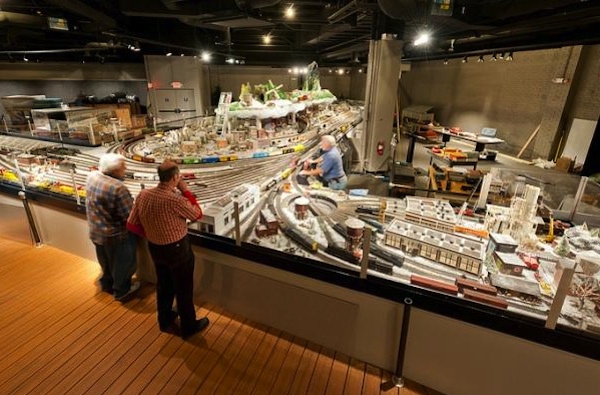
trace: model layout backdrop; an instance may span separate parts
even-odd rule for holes
[[[235,222],[239,221],[242,241],[313,259],[343,268],[357,271],[365,253],[371,275],[426,288],[502,309],[512,310],[545,320],[552,307],[563,269],[575,265],[575,273],[558,322],[600,334],[600,252],[598,230],[554,220],[546,205],[547,193],[539,186],[492,172],[486,176],[485,214],[477,214],[463,207],[455,208],[447,200],[411,196],[401,199],[360,196],[327,188],[315,178],[300,176],[304,162],[318,157],[318,146],[322,136],[330,135],[342,143],[362,120],[360,109],[347,103],[334,103],[335,98],[329,91],[321,89],[316,66],[312,64],[303,90],[284,92],[270,81],[252,86],[248,83],[241,87],[238,101],[224,100],[215,116],[192,119],[172,129],[152,130],[124,141],[92,149],[11,136],[0,136],[0,180],[4,184],[83,204],[85,178],[97,166],[99,154],[108,151],[126,155],[128,170],[126,184],[135,197],[142,188],[156,185],[156,164],[168,158],[177,162],[195,195],[199,196],[204,212],[201,222],[190,225],[191,229],[234,238]],[[371,229],[370,250],[362,251],[367,228]]]

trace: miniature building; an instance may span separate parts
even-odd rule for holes
[[[307,198],[301,197],[295,200],[295,217],[299,220],[303,220],[307,218],[308,217],[309,201]]]
[[[277,228],[273,229],[268,228],[268,227],[263,224],[259,224],[261,225],[256,226],[255,231],[256,235],[260,238],[266,237],[273,236],[277,234]]]
[[[181,148],[182,154],[187,155],[191,155],[195,153],[197,148],[196,142],[192,141],[182,141],[181,146]]]
[[[525,185],[523,195],[522,197],[514,197],[511,204],[510,213],[510,223],[509,234],[518,242],[520,242],[530,234],[535,234],[537,223],[536,219],[538,197],[540,193],[540,188],[529,185]]]
[[[404,220],[410,222],[448,233],[453,233],[456,222],[456,217],[453,210],[448,201],[436,199],[423,198],[408,196],[405,198],[406,204],[406,210]]]
[[[487,204],[486,207],[486,215],[484,223],[487,230],[491,233],[503,233],[507,231],[510,225],[510,213],[511,211],[509,207],[500,206],[496,205],[491,205]]]
[[[484,244],[476,240],[472,240],[456,235],[452,235],[399,220],[393,220],[385,232],[385,236],[384,241],[386,245],[403,250],[404,251],[416,255],[477,275],[480,273],[484,248]]]
[[[217,148],[220,149],[226,148],[228,146],[228,142],[226,138],[221,137],[216,139]]]
[[[260,191],[258,186],[253,184],[243,184],[233,190],[228,194],[203,209],[203,216],[199,221],[200,229],[207,232],[222,235],[232,229],[235,221],[234,216],[234,199],[238,201],[239,207],[240,222],[251,212],[253,207],[259,202],[260,196]]]
[[[361,246],[363,236],[364,232],[365,223],[358,219],[354,218],[350,218],[345,221],[346,230],[346,250],[352,252],[358,250]]]
[[[260,212],[260,223],[267,227],[269,229],[273,229],[277,230],[279,224],[276,218],[273,214],[269,209],[262,209]]]
[[[493,254],[493,258],[496,265],[501,273],[516,276],[521,276],[524,270],[529,267],[521,260],[517,254],[511,253],[503,253],[496,250]]]

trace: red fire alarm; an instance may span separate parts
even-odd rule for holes
[[[383,155],[384,149],[384,141],[379,141],[377,145],[377,153],[379,156]]]
[[[182,83],[179,81],[173,81],[171,84],[172,88],[177,89],[181,88],[182,87]]]

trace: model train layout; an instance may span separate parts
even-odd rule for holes
[[[380,197],[369,196],[357,197],[342,192],[300,183],[297,176],[301,163],[315,153],[321,136],[329,134],[340,140],[362,121],[359,109],[342,103],[312,105],[306,126],[301,132],[294,128],[294,118],[287,115],[273,122],[274,130],[272,134],[247,123],[224,134],[215,132],[215,117],[202,118],[182,128],[152,133],[101,149],[77,148],[16,137],[0,136],[0,182],[17,188],[30,189],[51,196],[76,200],[81,206],[85,198],[83,187],[88,174],[96,168],[99,157],[103,152],[120,152],[126,157],[127,169],[126,184],[135,197],[141,189],[157,185],[155,165],[167,158],[180,162],[181,173],[203,206],[204,216],[200,222],[191,225],[191,229],[233,237],[236,220],[240,225],[242,241],[306,257],[357,272],[365,253],[370,275],[407,283],[502,309],[508,309],[542,318],[548,314],[556,288],[552,277],[560,258],[554,254],[518,250],[521,241],[530,241],[537,197],[535,187],[529,186],[513,199],[512,206],[503,210],[491,208],[490,212],[504,212],[509,223],[489,230],[490,238],[481,237],[489,232],[464,232],[472,226],[445,201],[429,198],[386,199],[383,205]],[[600,289],[594,272],[578,280],[572,291],[572,300],[583,300],[581,308],[567,310],[562,319],[565,323],[592,330],[600,325],[597,300]],[[366,227],[371,229],[371,246],[368,252],[362,251]],[[600,267],[599,260],[593,254],[587,267]],[[584,297],[577,289],[585,287],[588,292]],[[234,212],[234,202],[238,207],[238,219]],[[499,236],[498,229],[503,229],[506,235]],[[472,223],[474,229],[484,225]]]

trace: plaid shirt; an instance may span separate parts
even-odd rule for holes
[[[89,175],[86,184],[86,205],[87,219],[89,227],[91,240],[96,244],[102,245],[113,240],[122,240],[127,238],[128,233],[126,227],[126,222],[133,205],[133,200],[130,193],[122,181],[98,171],[94,171]]]
[[[179,191],[164,184],[160,183],[157,187],[143,190],[137,197],[128,221],[128,228],[136,233],[141,233],[142,227],[146,237],[152,244],[163,245],[170,244],[178,241],[187,235],[187,220],[196,221],[202,217],[202,211],[193,195],[188,191],[182,195]]]

